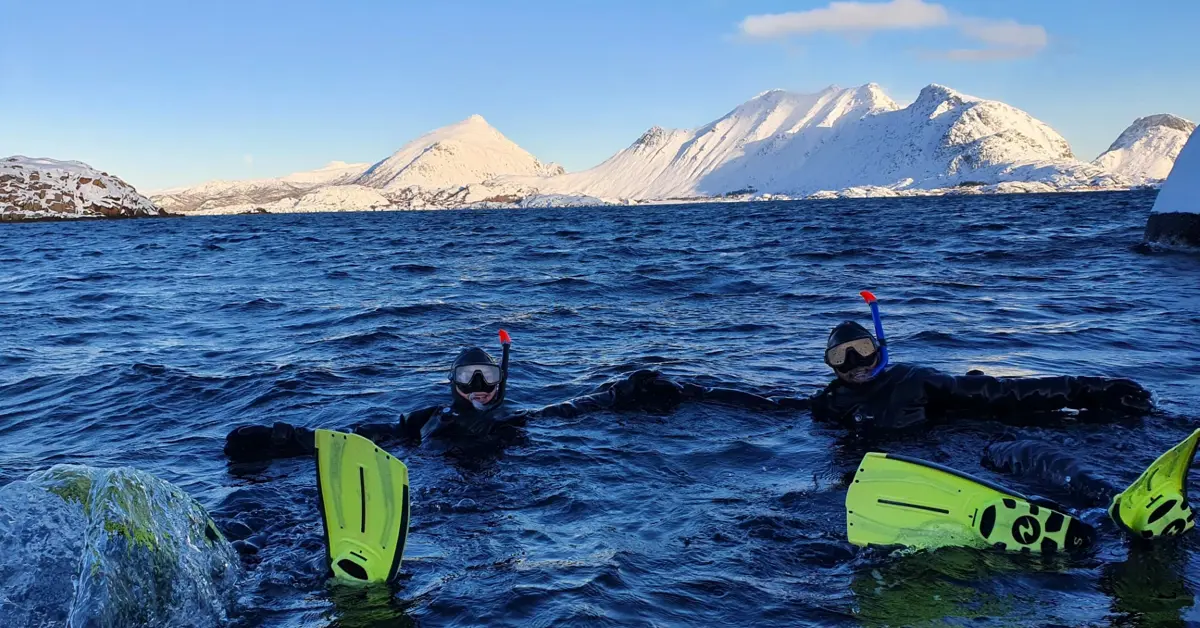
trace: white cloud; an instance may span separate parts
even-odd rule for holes
[[[1012,20],[988,20],[976,18],[958,18],[958,29],[965,35],[995,48],[1006,48],[1039,51],[1048,44],[1048,37],[1044,28],[1036,25],[1024,25]]]
[[[826,7],[798,12],[747,16],[740,25],[741,34],[754,39],[779,39],[822,32],[833,33],[855,38],[875,32],[894,30],[919,30],[941,28],[953,28],[963,36],[979,43],[981,48],[940,51],[927,55],[954,60],[973,61],[1008,59],[1034,56],[1048,45],[1048,36],[1043,26],[1022,24],[1010,19],[997,20],[952,14],[942,5],[921,0],[891,0],[887,2],[832,2]]]
[[[928,4],[920,0],[893,0],[883,3],[851,2],[831,2],[828,7],[799,12],[749,16],[741,24],[742,33],[751,37],[768,39],[819,32],[859,33],[884,30],[919,29],[948,25],[950,17],[943,6],[935,4]]]

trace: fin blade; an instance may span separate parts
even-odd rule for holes
[[[409,522],[409,486],[407,466],[362,436],[328,430],[316,430],[316,448],[318,483],[330,568],[336,578],[356,582],[382,582],[393,579],[401,563]]]
[[[1053,552],[1059,549],[1077,549],[1091,544],[1090,528],[1065,514],[1031,503],[1024,496],[1000,486],[942,466],[912,458],[871,452],[864,457],[847,494],[847,537],[855,545],[904,546],[919,549],[933,549],[949,546],[1001,549],[1034,553]]]

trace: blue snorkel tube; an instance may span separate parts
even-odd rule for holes
[[[880,312],[877,300],[874,294],[869,291],[862,291],[860,294],[869,305],[872,313],[876,337],[882,354],[880,364],[872,371],[871,376],[873,378],[880,374],[887,367],[889,360],[889,356],[887,344],[882,325]]]

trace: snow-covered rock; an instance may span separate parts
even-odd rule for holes
[[[1138,185],[1156,183],[1166,178],[1180,152],[1197,126],[1191,121],[1169,114],[1158,114],[1138,119],[1120,135],[1112,145],[1092,163],[1107,171],[1126,177]]]
[[[1200,246],[1200,133],[1193,132],[1189,140],[1179,154],[1169,175],[1160,190],[1147,223],[1145,238],[1149,241]]]
[[[230,213],[212,211],[228,208],[263,206],[283,200],[297,201],[310,191],[325,186],[347,183],[362,174],[370,164],[334,161],[319,169],[291,174],[284,177],[237,181],[213,181],[195,186],[169,189],[154,193],[152,199],[160,206],[172,212],[201,213]]]
[[[391,156],[373,165],[354,181],[358,184],[390,191],[416,187],[425,190],[437,190],[459,187],[488,180],[503,175],[521,175],[548,177],[564,173],[562,167],[555,164],[544,164],[502,134],[477,114],[465,120],[436,130],[408,143]]]
[[[119,178],[97,170],[81,162],[14,156],[0,159],[0,220],[26,220],[107,217],[111,218],[161,216],[165,213],[147,198]]]

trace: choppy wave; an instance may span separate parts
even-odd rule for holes
[[[234,216],[182,220],[8,225],[2,229],[7,274],[0,281],[0,486],[60,462],[137,467],[164,478],[197,499],[241,550],[245,575],[231,622],[237,625],[754,625],[1177,625],[1197,621],[1195,535],[1171,548],[1139,552],[1108,536],[1095,556],[1060,563],[968,552],[892,558],[858,551],[844,543],[844,489],[863,449],[803,414],[689,406],[668,415],[605,414],[536,422],[504,449],[465,452],[435,443],[395,452],[411,467],[414,494],[413,525],[401,582],[391,590],[350,590],[326,585],[311,460],[230,466],[220,453],[225,435],[234,425],[280,421],[327,428],[378,420],[444,400],[446,366],[463,345],[495,350],[498,327],[514,336],[510,403],[529,407],[564,400],[632,369],[650,367],[706,383],[806,395],[828,382],[821,354],[828,329],[844,319],[869,320],[857,292],[869,288],[881,298],[894,360],[924,363],[958,374],[977,367],[994,374],[1074,373],[1133,377],[1152,389],[1166,414],[1137,422],[1038,429],[980,423],[934,429],[888,445],[892,451],[928,458],[1038,494],[1042,490],[979,467],[980,449],[1003,430],[1062,443],[1113,478],[1128,480],[1194,425],[1200,395],[1198,255],[1135,245],[1154,194],[1128,194],[1006,196],[620,208]]]

